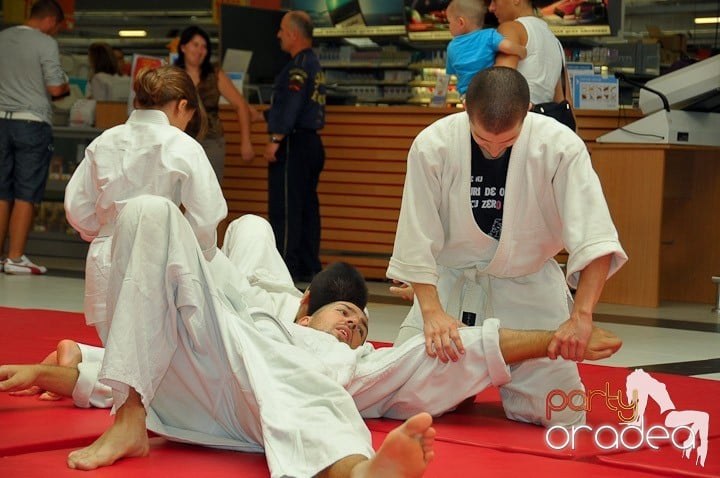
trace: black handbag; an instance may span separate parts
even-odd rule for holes
[[[576,121],[573,112],[569,103],[565,98],[561,102],[550,102],[537,104],[533,105],[531,111],[547,116],[551,117],[567,126],[574,131],[576,130]],[[561,77],[563,96],[564,98],[566,94],[565,73],[565,66],[563,61],[561,72]]]

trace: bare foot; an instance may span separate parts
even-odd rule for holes
[[[94,443],[87,447],[70,453],[67,459],[68,466],[73,469],[86,470],[91,470],[101,467],[111,465],[120,458],[138,457],[147,456],[149,452],[149,442],[145,425],[145,411],[142,407],[123,410],[122,406],[112,426],[101,435]]]
[[[355,478],[371,477],[396,478],[411,478],[423,476],[427,466],[434,456],[433,446],[436,432],[432,426],[432,417],[426,413],[420,413],[407,420],[401,425],[389,433],[375,456],[370,460],[362,463],[355,468],[352,475]]]

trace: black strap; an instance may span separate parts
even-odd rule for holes
[[[567,99],[566,90],[566,83],[565,78],[566,80],[565,71],[565,60],[564,51],[562,48],[562,44],[561,44],[558,39],[558,44],[560,48],[561,56],[561,81],[563,96],[563,100]]]

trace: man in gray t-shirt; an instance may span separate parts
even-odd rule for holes
[[[11,274],[43,274],[48,270],[31,262],[24,254],[29,231],[32,224],[34,205],[42,200],[47,179],[49,164],[52,154],[52,98],[65,95],[69,90],[68,80],[61,67],[57,42],[52,38],[58,31],[64,19],[63,11],[55,0],[38,0],[31,8],[30,17],[24,25],[8,28],[0,32],[0,98],[0,255],[4,249],[4,240],[9,231],[9,244],[7,258],[0,259],[0,272]]]

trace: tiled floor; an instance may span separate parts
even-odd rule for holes
[[[624,345],[616,355],[600,363],[617,366],[642,367],[649,371],[676,373],[720,380],[720,316],[712,311],[712,304],[692,304],[670,303],[657,308],[649,308],[599,304],[595,321],[622,337]],[[0,306],[50,309],[82,312],[84,283],[81,264],[56,260],[46,260],[42,262],[64,278],[56,275],[38,276],[10,276],[0,273]],[[369,339],[380,341],[392,341],[409,307],[409,303],[388,295],[388,284],[381,282],[369,282],[371,301],[368,307],[371,317]]]

